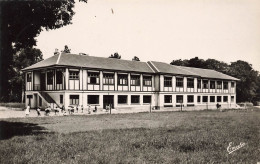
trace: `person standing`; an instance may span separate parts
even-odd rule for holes
[[[91,107],[89,103],[88,106],[88,114],[91,114]]]
[[[41,110],[39,106],[37,109],[37,115],[40,116],[41,116],[40,111]]]
[[[65,110],[64,104],[63,106],[62,104],[61,112],[63,113]]]
[[[54,110],[55,114],[55,116],[58,111],[59,113],[58,107],[57,105]]]
[[[28,116],[29,116],[30,112],[30,108],[29,103],[27,107],[25,110],[25,115]]]
[[[77,113],[78,113],[79,105],[76,106]]]
[[[84,107],[83,109],[83,105],[81,105],[81,110],[83,114]]]

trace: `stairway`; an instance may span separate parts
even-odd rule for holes
[[[38,92],[40,97],[44,99],[47,103],[51,104],[55,104],[59,107],[60,107],[59,104],[56,103],[54,99],[53,101],[53,98],[46,92],[41,91],[39,92]]]

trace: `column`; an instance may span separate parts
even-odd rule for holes
[[[128,91],[131,91],[131,76],[129,72],[128,75]]]
[[[172,79],[172,91],[176,91],[176,76],[173,76]]]
[[[114,85],[115,89],[113,90],[117,91],[118,89],[118,73],[116,71],[114,74],[114,81],[115,79]],[[117,104],[116,102],[115,105]]]
[[[100,108],[103,108],[103,94],[100,94],[99,97],[99,102]]]
[[[187,92],[187,77],[184,77],[183,80],[183,88],[184,90],[182,91]]]
[[[100,84],[99,90],[103,90],[103,71],[100,71],[100,83],[99,86]],[[102,101],[102,103],[103,103],[103,102]]]
[[[198,79],[196,78],[194,78],[194,92],[198,92],[197,83],[198,83]],[[194,98],[194,100],[195,100],[195,99]]]
[[[127,104],[130,105],[131,105],[131,95],[127,95]]]
[[[114,107],[117,108],[118,102],[118,95],[114,95]]]
[[[68,68],[66,68],[65,73],[65,90],[69,90],[69,84],[68,86],[69,82],[69,73]],[[65,100],[66,100],[66,99],[65,98]]]
[[[54,77],[53,82],[54,80],[53,85],[53,90],[57,90],[57,86],[56,77],[56,68],[54,71]]]
[[[164,76],[162,75],[161,74],[159,80],[160,78],[160,91],[164,91]]]
[[[140,74],[140,91],[143,91],[143,74]]]
[[[208,93],[210,93],[210,80],[208,80]]]
[[[79,90],[83,90],[83,71],[81,68],[79,71]]]
[[[34,71],[32,71],[31,76],[31,90],[34,90]]]
[[[217,81],[215,81],[215,93],[217,93]]]

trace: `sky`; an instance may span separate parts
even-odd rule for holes
[[[72,20],[72,24],[55,30],[43,31],[37,38],[37,46],[43,53],[43,58],[45,59],[52,56],[56,47],[61,52],[66,44],[71,49],[71,53],[85,53],[94,56],[107,57],[116,52],[122,56],[122,59],[130,60],[135,56],[139,57],[141,61],[159,61],[169,63],[173,60],[182,59],[188,59],[198,57],[205,60],[209,58],[223,61],[228,63],[243,60],[249,62],[256,70],[260,71],[260,0],[157,0],[89,0],[88,3],[76,2],[74,11],[76,12]]]

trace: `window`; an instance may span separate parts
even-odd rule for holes
[[[140,84],[140,75],[131,75],[131,85],[134,86],[139,86]]]
[[[99,95],[88,95],[88,104],[99,104]]]
[[[197,102],[200,103],[201,101],[201,96],[197,96]]]
[[[231,96],[231,102],[234,102],[234,96]]]
[[[60,104],[63,104],[63,95],[60,95]]]
[[[187,88],[194,88],[194,79],[192,79],[188,78],[187,81]]]
[[[88,72],[88,84],[99,84],[99,72]]]
[[[223,82],[223,89],[228,89],[228,82]]]
[[[127,95],[118,95],[118,104],[127,104]]]
[[[143,76],[143,86],[152,86],[152,77],[150,76]]]
[[[165,77],[164,75],[164,87],[172,87],[172,77]]]
[[[140,103],[140,96],[136,95],[132,95],[131,98],[131,103]]]
[[[231,82],[231,87],[234,88],[235,84],[234,82]]]
[[[210,81],[210,89],[215,89],[215,81]]]
[[[208,102],[208,96],[203,96],[203,102]]]
[[[224,96],[223,98],[223,102],[228,102],[228,96]]]
[[[118,75],[118,85],[122,85],[127,86],[128,84],[128,75]]]
[[[164,98],[164,103],[172,103],[172,95],[165,95]]]
[[[53,83],[53,72],[47,72],[47,85],[52,85]]]
[[[62,71],[56,71],[56,84],[62,84],[62,79],[63,75],[62,77]]]
[[[70,95],[70,105],[78,105],[79,103],[79,95]]]
[[[215,96],[210,96],[210,102],[215,102]]]
[[[176,98],[176,102],[179,103],[183,103],[183,95],[177,95]]]
[[[78,80],[79,78],[79,71],[69,71],[69,79],[72,80]]]
[[[201,79],[198,79],[197,86],[198,89],[201,89]]]
[[[222,96],[217,96],[217,102],[222,102]]]
[[[188,103],[193,103],[194,101],[194,96],[192,95],[188,95],[187,97]]]
[[[222,81],[217,81],[217,89],[222,89]]]
[[[113,85],[114,83],[114,74],[104,74],[103,76],[103,80],[104,84],[109,85]]]
[[[143,103],[151,103],[151,96],[146,96],[148,95],[144,96],[143,97]]]
[[[32,78],[31,79],[32,75],[31,73],[27,73],[27,82],[31,82]]]
[[[176,87],[183,87],[183,78],[176,78]]]
[[[203,80],[203,89],[208,89],[208,80]]]

